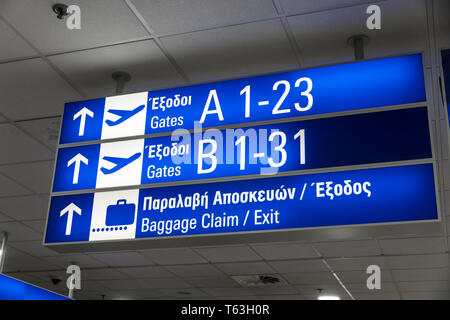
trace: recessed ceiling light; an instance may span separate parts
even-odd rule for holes
[[[341,300],[339,296],[329,295],[320,295],[318,298],[318,300]]]

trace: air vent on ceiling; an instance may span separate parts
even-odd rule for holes
[[[248,275],[236,276],[232,276],[232,278],[242,286],[244,287],[263,286],[272,285],[283,284],[286,282],[277,274],[272,274],[268,275]]]

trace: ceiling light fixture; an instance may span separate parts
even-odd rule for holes
[[[338,296],[334,295],[326,295],[322,294],[323,289],[319,288],[320,289],[317,289],[319,294],[318,299],[319,300],[340,300],[342,299]]]
[[[322,295],[318,297],[318,300],[341,300],[339,296],[327,295]]]

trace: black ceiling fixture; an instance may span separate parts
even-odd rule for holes
[[[63,19],[64,17],[68,15],[67,9],[68,7],[67,5],[58,3],[58,4],[53,5],[52,10],[53,8],[53,12],[57,14],[57,18],[59,19]]]

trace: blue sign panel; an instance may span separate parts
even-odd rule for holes
[[[310,115],[422,102],[426,101],[422,58],[420,54],[351,63],[220,82],[164,90],[145,92],[66,104],[64,113],[60,143],[62,144],[142,135],[163,132],[169,132],[179,128],[190,129],[196,127],[196,122],[203,127],[209,127]]]
[[[93,194],[80,194],[67,197],[54,197],[51,202],[50,211],[56,213],[56,216],[53,216],[52,219],[48,219],[47,226],[46,238],[48,242],[77,241],[82,241],[88,238],[90,229],[92,208],[93,204]]]
[[[106,143],[99,145],[92,145],[59,149],[53,191],[58,192],[72,190],[103,188],[180,181],[275,173],[309,169],[432,158],[427,111],[426,107],[376,112],[346,116],[290,122],[237,129],[215,130],[199,133]]]
[[[43,289],[26,283],[2,274],[0,274],[0,300],[71,300],[64,296]]]
[[[294,176],[265,178],[235,182],[210,183],[195,185],[127,190],[86,194],[86,198],[70,195],[52,197],[48,223],[69,223],[68,217],[62,214],[69,206],[73,205],[79,208],[81,217],[85,216],[90,218],[90,224],[80,219],[71,220],[71,233],[47,234],[45,243],[84,241],[96,241],[228,233],[333,226],[432,220],[438,218],[434,183],[433,164],[426,164],[301,175]],[[81,235],[75,238],[73,234]]]

